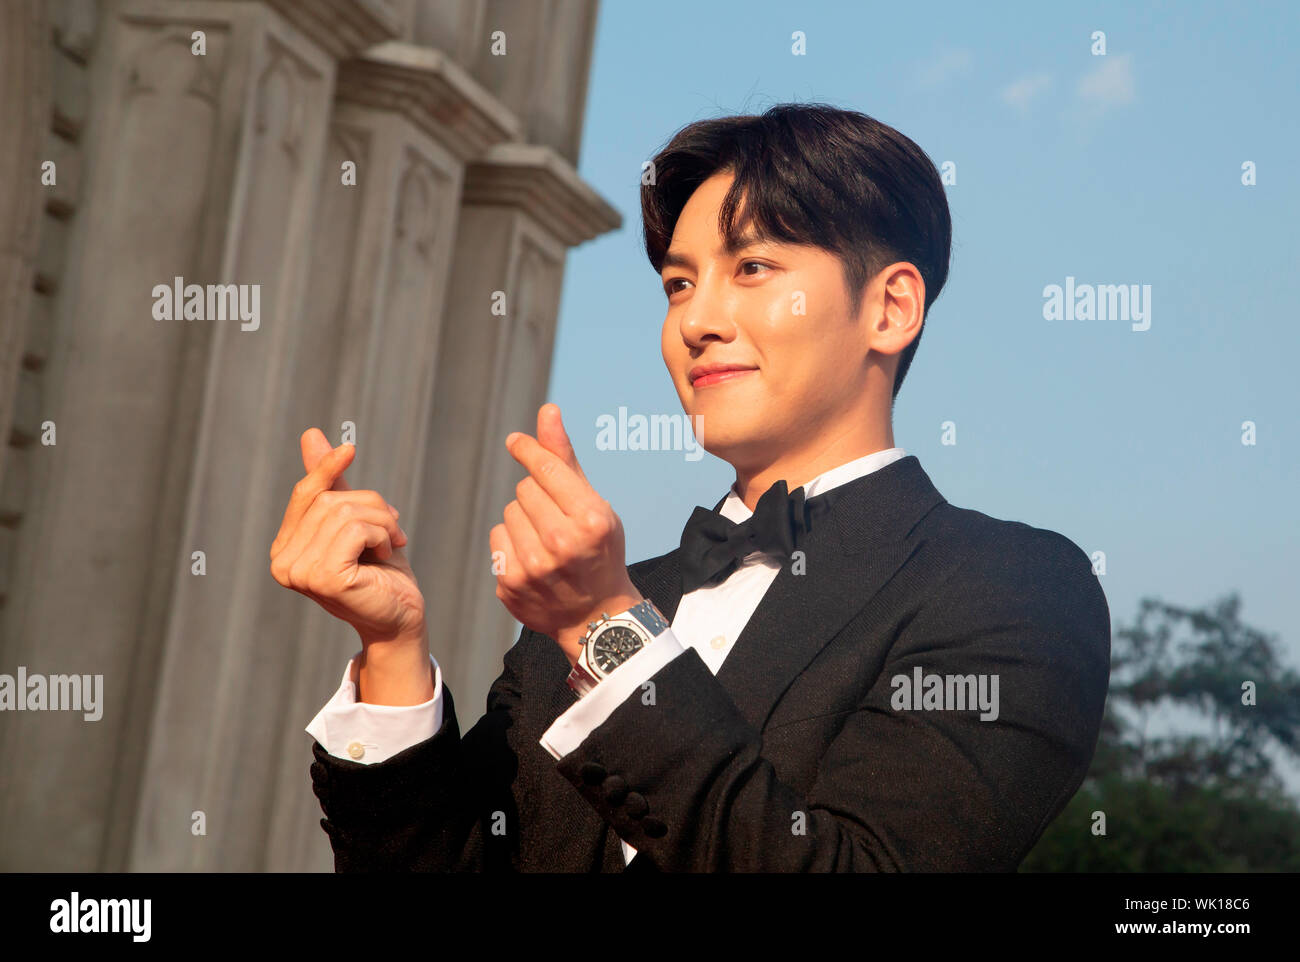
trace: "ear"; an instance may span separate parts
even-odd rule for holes
[[[868,348],[884,355],[898,355],[919,336],[924,321],[925,284],[918,269],[909,262],[897,262],[885,268],[871,281],[863,298],[861,319],[867,322]]]

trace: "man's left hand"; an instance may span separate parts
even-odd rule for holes
[[[516,486],[516,499],[504,509],[504,523],[492,527],[488,540],[495,560],[502,551],[496,594],[513,616],[528,628],[556,639],[572,664],[577,660],[588,622],[597,620],[603,611],[613,615],[644,600],[626,573],[624,527],[608,502],[596,493],[582,472],[562,423],[558,406],[548,403],[539,408],[536,438],[518,431],[505,438],[508,451],[530,474]]]

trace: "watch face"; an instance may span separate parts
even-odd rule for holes
[[[643,644],[641,636],[631,629],[620,625],[613,625],[600,632],[592,642],[590,657],[595,666],[604,673],[608,673],[640,650]]]

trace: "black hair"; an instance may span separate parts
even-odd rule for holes
[[[947,280],[951,248],[951,219],[941,175],[925,152],[907,136],[865,114],[818,103],[775,104],[760,115],[739,115],[692,122],[678,131],[652,161],[653,183],[642,183],[641,196],[645,249],[652,266],[659,273],[679,216],[693,192],[714,173],[730,172],[735,176],[720,210],[719,229],[725,241],[733,245],[751,221],[760,238],[818,247],[840,256],[853,313],[858,312],[867,282],[892,262],[907,261],[916,266],[925,283],[925,317]],[[896,398],[925,328],[900,355],[892,392]],[[736,213],[743,198],[745,219],[737,224]]]

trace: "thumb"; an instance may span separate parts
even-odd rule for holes
[[[317,469],[323,459],[336,449],[332,447],[323,432],[317,428],[313,427],[304,432],[300,439],[300,445],[304,467],[307,473],[311,473]],[[333,483],[331,489],[339,491],[352,490],[340,473]]]
[[[585,481],[585,474],[578,463],[573,447],[562,423],[561,412],[557,405],[548,402],[539,409],[538,420],[538,440],[547,449],[562,459]]]

